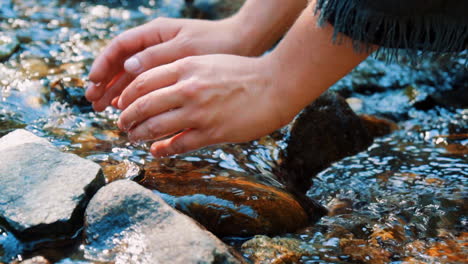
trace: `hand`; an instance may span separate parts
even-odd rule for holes
[[[167,136],[172,137],[153,143],[151,153],[155,156],[164,156],[187,152],[209,145],[225,142],[242,142],[256,139],[273,131],[287,124],[297,113],[287,113],[288,106],[282,104],[281,96],[277,94],[278,75],[274,67],[263,58],[251,58],[228,55],[207,55],[182,59],[173,63],[155,68],[141,74],[127,87],[120,97],[118,105],[123,111],[118,121],[119,128],[128,132],[131,141],[157,140]]]
[[[241,44],[242,37],[235,33],[242,32],[238,29],[239,23],[233,18],[217,21],[211,21],[163,18],[158,18],[146,24],[127,31],[118,36],[108,45],[94,62],[89,76],[91,83],[86,93],[87,99],[93,102],[94,109],[101,112],[114,101],[114,107],[118,97],[125,88],[139,74],[155,67],[169,63],[188,56],[217,53],[248,55],[251,51],[247,41]]]

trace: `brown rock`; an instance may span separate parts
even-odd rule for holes
[[[364,150],[372,144],[373,138],[366,128],[362,121],[351,109],[344,98],[332,92],[327,92],[321,96],[314,102],[303,110],[293,123],[288,141],[288,145],[283,154],[283,158],[280,171],[278,176],[283,180],[283,183],[304,193],[308,190],[311,184],[311,178],[315,176],[320,171],[328,167],[331,163]]]
[[[377,246],[369,243],[365,240],[361,239],[350,239],[344,238],[340,240],[340,245],[343,254],[348,255],[352,261],[360,263],[380,264],[389,263],[391,255],[388,251]]]
[[[300,263],[300,259],[304,256],[307,256],[311,254],[312,250],[308,250],[308,246],[299,240],[291,238],[270,238],[266,236],[255,236],[254,238],[244,243],[241,249],[243,254],[248,257],[250,261],[255,264],[277,264]]]
[[[183,12],[185,17],[204,19],[220,19],[228,17],[236,13],[240,8],[246,0],[219,0],[215,1],[199,0],[186,0],[186,6]]]
[[[118,180],[125,179],[132,179],[136,177],[140,174],[140,167],[134,163],[127,160],[124,161],[118,164],[106,164],[102,165],[102,169],[105,177],[108,183]]]
[[[195,219],[211,231],[219,236],[248,236],[258,234],[277,234],[287,232],[292,232],[308,224],[308,217],[306,212],[294,196],[277,188],[254,182],[245,176],[234,177],[214,175],[207,173],[194,171],[181,173],[173,173],[161,172],[160,166],[156,163],[146,165],[144,177],[138,182],[146,187],[168,195],[163,196],[178,209]]]
[[[337,199],[335,198],[332,202],[332,203],[329,210],[329,216],[334,216],[347,214],[351,214],[353,211],[353,201],[349,199]]]
[[[397,124],[394,122],[390,120],[383,118],[379,118],[374,116],[368,115],[360,115],[361,120],[371,136],[374,137],[381,137],[391,133],[399,128]]]
[[[45,61],[41,59],[35,58],[31,58],[29,59],[25,59],[21,61],[21,64],[23,72],[32,78],[39,79],[44,77],[48,75],[49,73],[49,67]]]

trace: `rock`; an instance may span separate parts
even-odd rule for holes
[[[38,257],[33,257],[33,258],[22,261],[20,264],[50,264],[50,262],[45,258],[41,256],[36,256]]]
[[[46,77],[49,73],[49,67],[45,61],[45,60],[37,58],[26,58],[28,59],[23,59],[21,62],[21,66],[22,70],[29,78],[36,79],[40,79]]]
[[[311,184],[311,178],[315,176],[320,171],[328,167],[331,163],[364,150],[371,145],[373,141],[372,137],[361,120],[350,108],[344,99],[335,93],[331,92],[327,92],[321,96],[314,102],[303,110],[293,123],[285,151],[283,153],[283,157],[280,167],[279,176],[284,183],[295,188],[304,193],[308,190]]]
[[[16,37],[17,36],[8,35],[4,33],[0,33],[0,61],[2,61],[8,59],[18,48],[20,43]]]
[[[231,250],[213,235],[199,226],[195,221],[177,211],[164,202],[162,198],[134,182],[127,180],[120,180],[109,184],[103,188],[94,196],[86,210],[85,233],[87,245],[85,247],[85,257],[90,260],[95,261],[135,264],[174,263],[242,263]]]
[[[383,118],[379,118],[374,116],[368,115],[360,115],[361,120],[369,133],[372,137],[381,137],[391,133],[399,128],[397,124],[394,122],[390,120]]]
[[[0,113],[0,137],[1,137],[17,129],[26,127],[26,124],[23,123],[20,116],[16,114],[10,113],[6,112],[8,113],[2,114],[4,113]]]
[[[103,172],[106,178],[107,182],[112,182],[117,180],[128,179],[132,180],[138,176],[140,175],[140,171],[141,171],[140,167],[136,164],[127,160],[124,160],[124,161],[114,165],[115,164],[108,164],[102,165],[103,169]]]
[[[460,69],[457,73],[453,75],[453,78],[451,84],[452,89],[446,90],[437,89],[434,93],[430,95],[430,98],[434,100],[436,104],[446,107],[464,109],[468,108],[468,93],[465,91],[468,91],[468,70],[466,65],[464,65],[465,68]]]
[[[186,6],[183,12],[184,16],[186,17],[204,19],[219,19],[226,18],[234,14],[238,11],[245,1],[246,0],[185,0]]]
[[[254,238],[244,243],[241,249],[243,254],[254,264],[279,264],[300,263],[300,259],[304,256],[308,256],[312,254],[313,250],[310,246],[299,240],[291,238],[270,238],[266,236],[255,236]]]
[[[68,78],[59,79],[55,81],[50,84],[50,93],[48,96],[50,101],[57,101],[68,104],[76,108],[82,112],[88,112],[92,111],[92,107],[90,102],[85,98],[85,85],[84,81],[78,78],[74,78],[66,77]]]
[[[351,214],[353,211],[353,201],[349,199],[339,199],[335,198],[331,201],[331,205],[329,207],[329,216],[335,216],[340,215]]]
[[[71,154],[61,152],[45,139],[36,136],[28,131],[20,129],[6,135],[0,139],[0,151],[2,158],[0,166],[0,185],[3,189],[0,193],[0,223],[22,240],[30,240],[61,237],[72,235],[81,227],[83,219],[83,212],[88,202],[93,195],[105,182],[99,165]]]
[[[234,236],[250,236],[258,234],[267,234],[272,235],[295,231],[309,224],[307,210],[318,219],[324,214],[321,206],[314,204],[306,210],[294,196],[283,190],[256,182],[249,178],[241,175],[233,175],[223,176],[194,171],[175,173],[171,173],[161,170],[157,163],[151,163],[144,167],[145,173],[139,183],[148,188],[160,192],[165,200],[179,210],[195,219],[219,237]]]
[[[339,243],[343,255],[347,255],[350,259],[349,258],[350,263],[360,263],[379,264],[390,263],[391,255],[389,252],[379,246],[362,239],[356,239],[342,238]]]

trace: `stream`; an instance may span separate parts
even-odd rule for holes
[[[389,65],[377,59],[370,59],[332,88],[345,97],[356,112],[386,117],[396,122],[399,128],[391,134],[379,138],[365,151],[335,163],[315,177],[307,195],[329,208],[330,213],[313,226],[279,237],[297,239],[303,252],[300,263],[466,263],[468,248],[468,189],[468,111],[466,98],[468,54],[464,52],[458,58],[449,60],[452,66],[438,69],[437,62],[432,63],[429,58],[415,69],[393,63]],[[126,135],[114,125],[120,112],[110,108],[101,113],[93,112],[83,96],[89,70],[94,58],[112,37],[125,30],[161,16],[183,17],[185,4],[183,0],[113,1],[36,0],[0,0],[0,36],[16,37],[21,44],[14,53],[0,63],[0,137],[20,127],[46,138],[63,151],[73,153],[98,163],[104,167],[124,163],[131,167],[125,177],[134,177],[142,165],[156,161],[149,153],[149,144],[129,144]],[[271,135],[250,143],[213,146],[193,153],[156,160],[168,166],[204,163],[208,165],[213,174],[236,172],[251,175],[261,182],[277,184],[271,176],[289,134],[286,128]],[[32,256],[43,255],[55,263],[68,264],[92,263],[84,257],[81,236],[61,248],[48,248],[38,251],[19,241],[0,225],[0,263],[17,263]],[[225,241],[238,249],[245,239],[231,239]],[[254,262],[254,253],[244,253],[245,259]],[[453,86],[459,87],[461,96],[452,95]],[[282,263],[271,261],[254,263]]]

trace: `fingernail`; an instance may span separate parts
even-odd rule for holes
[[[130,73],[136,74],[140,73],[142,67],[140,62],[138,58],[134,57],[131,57],[125,61],[124,66],[125,70]]]
[[[86,100],[92,101],[90,100],[95,98],[90,97],[90,92],[93,88],[94,87],[94,83],[90,82],[87,86],[85,92],[85,97],[88,99]]]
[[[90,89],[91,89],[96,85],[92,82],[89,82],[87,86],[87,90]]]

